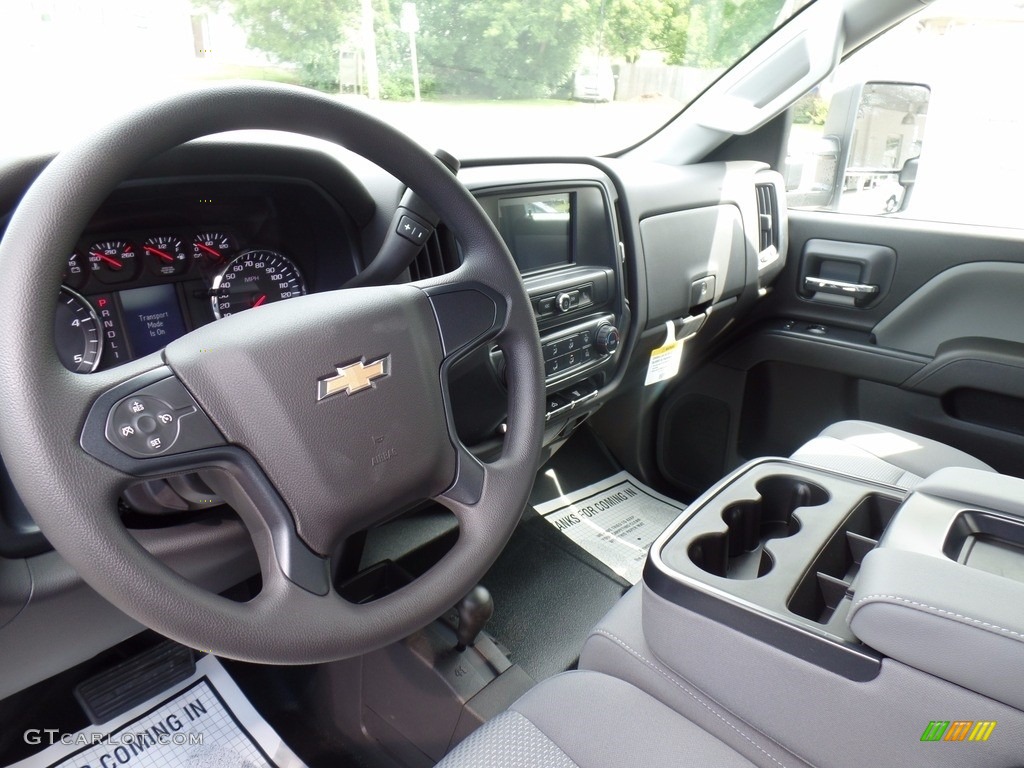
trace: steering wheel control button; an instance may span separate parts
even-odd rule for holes
[[[162,400],[148,395],[137,394],[122,400],[112,409],[112,421],[118,425],[114,432],[114,444],[127,453],[146,456],[158,454],[170,449],[178,438],[178,430],[176,422],[173,418],[170,422],[161,422],[156,419],[154,414],[158,412],[166,412],[171,409],[170,405]]]
[[[157,427],[157,423],[155,419],[148,415],[137,417],[136,423],[140,431],[141,431],[145,434],[149,434],[155,431]]]
[[[425,243],[431,232],[430,228],[425,227],[408,215],[403,215],[400,219],[396,230],[397,234],[414,244],[421,245]]]
[[[178,380],[172,377],[152,384],[117,402],[110,411],[106,429],[106,439],[122,452],[136,458],[149,458],[154,456],[180,453],[223,444],[223,440],[217,430]]]

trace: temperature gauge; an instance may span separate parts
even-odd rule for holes
[[[113,240],[96,243],[88,250],[88,257],[91,273],[101,281],[107,283],[116,283],[128,281],[136,276],[138,269],[138,261],[135,246],[127,241]]]

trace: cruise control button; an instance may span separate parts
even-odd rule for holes
[[[139,458],[146,458],[161,454],[180,453],[224,444],[224,440],[210,420],[199,408],[197,403],[177,379],[169,377],[148,386],[121,400],[112,407],[107,420],[106,433],[107,440],[125,454]]]

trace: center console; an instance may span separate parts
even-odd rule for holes
[[[477,199],[502,236],[520,270],[540,331],[548,396],[547,421],[556,425],[570,416],[584,416],[589,403],[612,378],[619,359],[620,336],[628,322],[618,236],[606,187],[596,180],[555,186],[517,185],[477,194]],[[500,374],[504,366],[500,351],[495,349],[491,360]]]
[[[658,595],[850,679],[869,680],[877,674],[881,656],[858,641],[846,624],[851,605],[852,584],[867,553],[877,546],[903,499],[904,491],[782,459],[757,460],[731,475],[686,511],[653,546],[643,579]]]
[[[1024,491],[1024,480],[961,467],[939,470],[909,492],[786,459],[765,458],[743,465],[695,501],[652,546],[641,585],[628,593],[588,636],[579,666],[620,677],[651,694],[761,765],[824,765],[845,768],[899,763],[903,766],[1020,765],[1019,745],[1024,737]],[[936,749],[921,742],[965,742]],[[967,761],[968,747],[982,762]]]

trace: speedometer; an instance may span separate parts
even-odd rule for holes
[[[278,252],[263,249],[246,251],[232,260],[214,280],[212,288],[212,306],[215,317],[221,318],[268,303],[304,295],[306,290],[302,276],[293,261]]]

